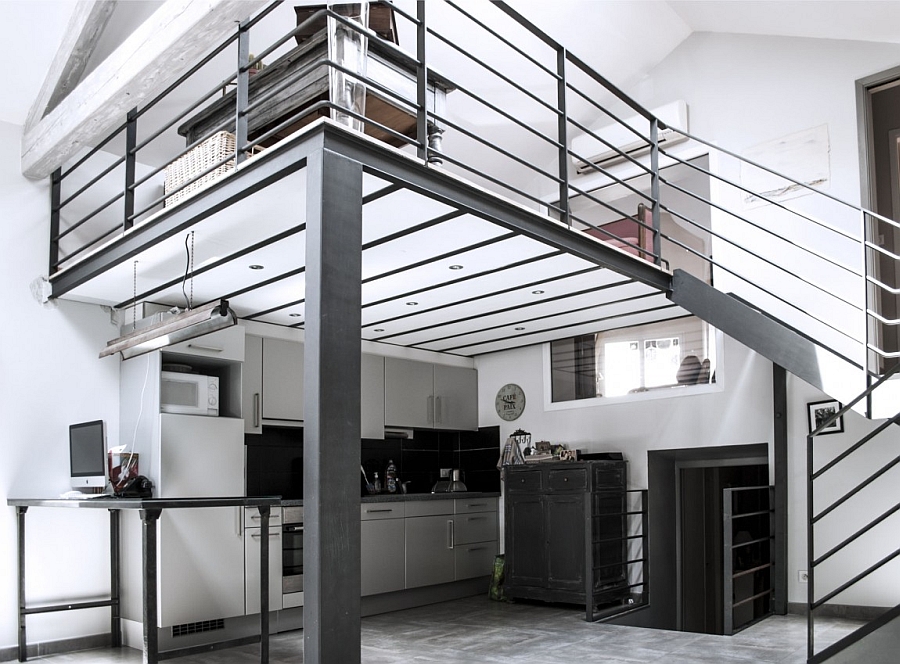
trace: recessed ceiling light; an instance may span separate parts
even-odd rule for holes
[[[253,264],[249,266],[250,269],[255,270],[260,270],[264,269],[264,266],[257,264]]]
[[[449,265],[449,269],[454,270],[459,270],[463,269],[464,266],[463,265],[455,264],[450,266]]]
[[[546,293],[544,292],[546,291],[538,289],[540,290],[536,290],[532,291],[532,294],[538,295]]]
[[[299,313],[290,313],[289,316],[292,317],[300,317],[303,315]]]
[[[419,303],[415,301],[410,301],[405,303],[408,306],[417,306]]]
[[[384,332],[384,329],[382,328],[376,328],[372,331],[377,332]]]
[[[515,327],[514,329],[517,331],[522,331],[526,329],[525,327]]]

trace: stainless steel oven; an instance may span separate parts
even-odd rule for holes
[[[283,508],[282,545],[282,578],[283,608],[289,608],[303,605],[303,506],[289,506]]]

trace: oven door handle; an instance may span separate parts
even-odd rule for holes
[[[304,528],[303,525],[283,525],[282,529],[284,532],[297,533],[303,533]]]

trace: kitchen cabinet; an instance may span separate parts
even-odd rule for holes
[[[303,344],[292,341],[268,337],[263,339],[262,358],[262,418],[267,420],[300,421],[304,420],[304,405],[303,382],[304,365]]]
[[[453,506],[451,501],[432,501],[443,503],[439,507],[448,510],[447,514],[411,517],[406,518],[406,588],[413,588],[451,582],[455,580],[455,554],[453,546],[453,519],[452,510]]]
[[[411,588],[437,584],[489,575],[498,547],[497,498],[465,499],[411,502],[407,504],[406,519],[406,587]]]
[[[474,430],[478,428],[477,411],[477,373],[475,369],[439,365],[398,358],[385,358],[385,426],[458,430]]]
[[[261,530],[259,523],[260,516],[257,508],[247,508],[244,514],[244,546],[245,568],[244,576],[245,596],[245,615],[253,615],[260,613],[260,576]],[[282,524],[280,508],[273,508],[270,513],[269,536],[269,610],[273,611],[282,609]]]
[[[247,335],[245,346],[244,379],[242,398],[245,427],[245,433],[261,434],[263,424],[295,426],[301,424],[304,418],[303,373],[303,344],[299,342],[267,337]],[[380,439],[384,437],[384,357],[364,353],[361,357],[361,438],[371,438]]]
[[[590,461],[586,462],[549,462],[533,465],[511,466],[507,468],[505,505],[505,535],[506,569],[504,592],[510,597],[597,605],[617,600],[627,594],[626,567],[625,512],[626,467],[624,461]],[[586,564],[592,565],[594,584],[590,599],[585,592]],[[586,541],[592,542],[590,560],[585,559]],[[586,514],[586,504],[592,512]]]
[[[405,541],[404,502],[388,502],[386,503],[365,503],[361,505],[361,594],[365,596],[401,590],[405,589]]]

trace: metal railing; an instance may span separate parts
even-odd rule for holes
[[[135,107],[114,132],[92,150],[53,174],[49,274],[85,258],[93,248],[152,218],[196,186],[237,167],[256,151],[272,145],[316,116],[339,112],[401,150],[411,150],[422,161],[461,175],[657,265],[684,268],[735,294],[777,317],[873,377],[900,355],[891,338],[900,321],[881,314],[880,301],[900,296],[900,290],[878,276],[900,258],[874,240],[878,224],[893,229],[900,224],[665,123],[502,1],[468,8],[449,1],[417,4],[415,15],[392,5],[399,46],[327,6],[284,31],[285,6],[276,1],[240,25],[234,33],[152,99]],[[386,61],[410,82],[405,91],[338,61],[327,47],[302,60],[308,34],[326,23],[366,38],[370,56]],[[320,94],[298,106],[285,105],[279,117],[263,119],[305,84],[340,73],[410,118],[403,128]],[[170,166],[195,154],[206,138],[223,130],[235,134],[235,150],[211,160],[175,186],[162,183]],[[809,195],[789,203],[778,195],[759,195],[725,172],[742,167],[782,178],[787,188]],[[597,130],[598,120],[619,125],[645,145],[644,157],[627,153]],[[616,165],[601,164],[572,148],[574,136],[585,136],[616,155]],[[658,139],[662,130],[671,130],[685,139],[672,148]],[[832,205],[834,217],[826,221],[808,210]],[[760,209],[728,203],[737,196],[766,206]],[[257,56],[250,53],[250,39],[264,40]],[[187,137],[183,148],[172,148],[179,133]],[[204,117],[203,135],[190,134]],[[446,104],[437,103],[438,89],[446,94]]]
[[[818,611],[843,594],[853,589],[900,556],[900,549],[890,536],[896,532],[896,522],[886,525],[879,533],[878,528],[900,510],[900,501],[884,509],[884,498],[878,494],[875,484],[900,463],[900,459],[890,442],[879,435],[900,422],[900,412],[880,423],[854,443],[836,452],[832,446],[823,447],[819,455],[830,454],[828,461],[817,458],[817,443],[820,437],[843,429],[842,418],[858,404],[870,399],[876,391],[890,387],[889,381],[900,369],[900,365],[895,365],[850,403],[815,421],[815,428],[807,437],[808,636],[808,657],[811,662],[822,661],[858,641],[869,632],[863,626],[826,648],[817,652],[815,646],[815,619]],[[847,523],[854,523],[855,531],[839,541],[820,546],[835,530],[845,532]],[[824,483],[830,501],[824,505],[818,505],[816,487]],[[821,576],[827,576],[828,590],[820,593],[816,585],[821,571]],[[860,455],[874,449],[868,460]],[[881,442],[881,451],[875,450]],[[873,463],[872,458],[882,458]],[[898,604],[898,597],[891,604]]]
[[[649,552],[648,493],[646,489],[622,490],[599,490],[593,497],[591,509],[586,511],[586,536],[589,544],[586,549],[585,572],[586,622],[594,622],[648,605],[650,600],[649,565]]]

